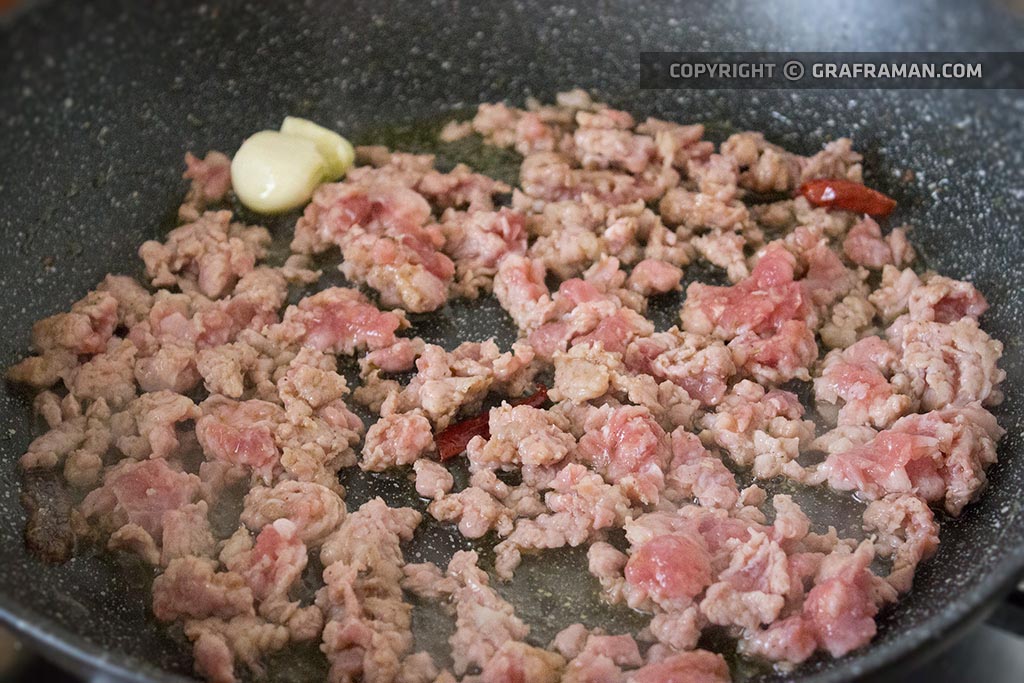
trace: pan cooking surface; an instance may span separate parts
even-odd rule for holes
[[[984,327],[1005,343],[1006,401],[995,413],[1008,431],[987,493],[960,518],[943,525],[941,549],[919,572],[912,594],[880,618],[881,632],[873,647],[838,662],[817,661],[800,670],[806,677],[837,681],[893,661],[949,632],[1010,584],[1024,562],[1024,529],[1019,492],[1024,486],[1021,436],[1024,250],[1018,233],[1024,200],[1024,139],[1019,126],[1022,98],[1010,92],[639,92],[630,66],[637,50],[700,45],[708,48],[925,49],[948,44],[980,49],[1018,49],[1021,22],[999,7],[947,1],[895,8],[888,3],[820,3],[812,7],[702,9],[700,17],[657,3],[613,3],[598,14],[585,7],[550,7],[542,3],[474,3],[451,15],[427,4],[350,3],[342,13],[333,2],[273,8],[230,2],[215,6],[51,3],[22,19],[14,31],[0,36],[0,128],[0,146],[8,152],[0,163],[0,285],[0,313],[9,332],[0,341],[0,366],[24,355],[30,322],[65,308],[108,272],[124,272],[140,242],[162,234],[185,187],[178,177],[184,150],[230,149],[247,134],[295,113],[381,142],[381,125],[422,120],[484,101],[542,97],[577,84],[630,111],[681,121],[712,121],[766,132],[770,139],[805,154],[827,139],[848,133],[867,156],[868,182],[901,201],[895,220],[914,223],[913,242],[929,265],[951,276],[973,280],[993,304]],[[189,675],[189,657],[149,618],[145,597],[117,557],[85,555],[60,568],[42,566],[24,553],[16,460],[31,438],[25,398],[6,385],[0,392],[2,466],[0,600],[7,619],[95,667],[128,666],[135,679],[168,680],[162,669]],[[499,329],[501,316],[450,308],[431,329],[417,321],[417,333],[446,344],[451,329],[474,340],[468,321],[486,320],[480,339]],[[531,609],[547,615],[578,589],[550,585],[550,600],[528,585],[537,607],[509,594],[539,635],[544,627]],[[421,552],[450,553],[453,540],[438,532]],[[436,631],[430,614],[417,610],[417,629]],[[546,569],[529,561],[521,569],[524,582]],[[916,172],[910,185],[896,182],[906,168]],[[361,489],[348,481],[352,503]]]

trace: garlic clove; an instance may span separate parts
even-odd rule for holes
[[[332,181],[341,178],[353,164],[355,159],[355,153],[352,144],[346,139],[337,133],[306,119],[288,116],[284,120],[280,129],[282,133],[305,138],[315,143],[326,163],[327,171],[324,180]]]
[[[314,190],[325,176],[327,165],[316,144],[307,138],[264,129],[245,140],[235,154],[231,166],[232,188],[243,204],[254,211],[270,214],[283,212],[296,208],[309,201]]]

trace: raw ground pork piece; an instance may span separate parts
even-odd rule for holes
[[[998,405],[1002,400],[1001,384],[1007,373],[997,366],[1003,351],[1003,344],[980,329],[974,319],[967,317],[949,323],[922,321],[910,321],[899,326],[899,334],[893,338],[901,353],[900,363],[902,379],[908,384],[906,391],[919,398],[922,410],[933,410],[948,406],[963,406],[977,401],[987,406]]]
[[[862,183],[861,155],[852,150],[852,141],[846,138],[840,138],[825,145],[824,149],[811,157],[804,157],[790,153],[778,146],[767,142],[762,134],[757,132],[742,132],[730,136],[721,146],[722,155],[732,160],[740,170],[738,185],[756,192],[784,192],[796,189],[798,185],[810,179],[834,177]]]
[[[894,589],[867,568],[874,555],[872,544],[864,542],[851,554],[856,542],[839,540],[832,528],[825,535],[810,532],[811,522],[787,495],[774,497],[775,519],[772,525],[735,516],[728,511],[685,505],[677,511],[648,513],[625,523],[630,548],[627,555],[604,543],[594,543],[589,551],[590,570],[601,582],[610,600],[653,613],[648,632],[661,644],[675,650],[694,648],[705,624],[712,623],[739,629],[741,648],[776,661],[796,663],[808,658],[817,648],[845,652],[865,644],[874,633],[877,607],[896,598]],[[849,614],[830,612],[829,599],[843,600]],[[790,630],[801,633],[790,639]]]
[[[320,551],[325,586],[318,591],[316,603],[322,610],[326,621],[323,631],[321,648],[331,666],[329,679],[335,681],[361,679],[368,682],[384,683],[394,680],[400,670],[402,659],[412,648],[411,619],[412,606],[403,600],[401,585],[403,558],[400,542],[411,538],[421,519],[420,513],[410,508],[389,508],[380,498],[367,502],[348,516],[342,524],[323,544]]]
[[[158,550],[168,515],[184,508],[198,499],[200,494],[200,480],[198,476],[178,470],[162,458],[140,461],[127,460],[109,468],[104,475],[102,486],[91,491],[80,504],[79,511],[84,519],[94,524],[95,528],[111,536],[115,545],[126,540],[129,535],[133,538],[132,548],[141,550],[144,558],[156,564],[159,560]]]
[[[577,546],[596,536],[601,530],[619,526],[629,513],[631,503],[619,486],[605,482],[601,476],[576,463],[571,463],[562,468],[550,483],[549,490],[545,495],[545,505],[550,512],[544,512],[533,519],[519,518],[512,533],[496,547],[495,572],[503,579],[510,579],[521,561],[522,554],[567,546]]]
[[[600,629],[594,629],[591,633],[584,625],[576,623],[564,629],[555,637],[551,647],[568,660],[562,679],[566,683],[585,683],[589,681],[623,681],[623,668],[631,669],[643,665],[643,660],[636,642],[630,634],[607,635]]]
[[[94,291],[75,303],[67,313],[59,313],[39,321],[33,325],[31,337],[33,350],[37,355],[31,356],[8,368],[7,375],[10,380],[37,388],[50,387],[61,379],[63,373],[78,365],[78,356],[103,352],[117,325],[118,300],[108,292]]]
[[[737,365],[758,381],[777,383],[794,378],[809,379],[808,368],[818,356],[813,330],[817,323],[813,296],[816,289],[795,278],[796,259],[780,246],[770,245],[760,257],[750,277],[731,287],[714,287],[695,282],[689,286],[681,315],[684,331],[731,340],[729,346]]]
[[[433,433],[430,422],[419,413],[394,413],[381,418],[371,426],[367,432],[361,458],[359,463],[362,470],[383,471],[391,467],[412,464],[422,456],[434,449]]]
[[[500,480],[492,470],[482,469],[472,473],[467,487],[456,493],[448,494],[453,482],[450,474],[445,470],[446,478],[439,474],[431,475],[431,488],[427,488],[428,481],[421,482],[418,473],[417,484],[423,483],[427,493],[435,498],[426,509],[437,520],[457,523],[460,532],[467,538],[478,538],[493,529],[501,536],[507,535],[512,529],[514,520],[520,517],[533,517],[543,512],[545,507],[536,490],[527,484],[511,486]]]
[[[892,557],[892,569],[886,580],[901,594],[910,590],[914,574],[919,563],[933,555],[939,545],[939,528],[932,511],[919,496],[905,494],[892,494],[870,503],[864,512],[864,529],[878,533],[875,542],[877,555]]]
[[[186,170],[182,177],[190,181],[190,186],[184,201],[178,211],[178,217],[181,222],[187,223],[196,221],[208,206],[222,201],[231,189],[230,165],[232,160],[224,154],[216,151],[209,151],[202,160],[188,151],[185,156]]]
[[[245,468],[267,484],[272,484],[276,477],[286,474],[292,478],[332,485],[340,468],[356,463],[353,448],[363,434],[363,422],[346,407],[343,397],[348,392],[344,379],[334,371],[334,358],[305,348],[293,357],[278,380],[275,394],[264,399],[238,401],[215,395],[202,402],[203,415],[196,421],[196,437],[207,459]]]
[[[294,536],[294,526],[287,520],[279,520],[262,531],[254,544],[244,529],[229,541],[220,559],[228,567],[221,571],[216,560],[187,556],[171,560],[165,572],[156,578],[153,585],[153,609],[157,618],[165,621],[182,620],[186,636],[193,642],[196,671],[212,681],[229,683],[236,681],[236,663],[244,664],[257,677],[265,672],[261,658],[283,648],[289,641],[315,638],[322,623],[322,615],[315,606],[302,607],[287,601],[287,590],[299,575],[306,562],[305,547]],[[245,538],[241,547],[236,538]],[[287,627],[274,621],[287,621]]]
[[[519,213],[504,207],[497,211],[485,211],[463,212],[448,210],[442,216],[440,225],[445,238],[444,250],[455,263],[455,276],[452,290],[461,297],[474,298],[491,290],[494,276],[502,259],[509,254],[522,254],[526,252],[527,240],[524,217]]]
[[[449,353],[439,346],[427,344],[415,364],[417,372],[406,386],[402,387],[396,381],[382,379],[378,372],[371,372],[353,398],[385,416],[396,412],[403,413],[419,410],[440,431],[450,423],[462,409],[471,413],[478,410],[489,391],[513,398],[529,393],[537,368],[533,363],[535,355],[529,344],[518,342],[513,344],[511,351],[501,352],[493,339],[483,342],[465,342]]]
[[[671,449],[668,436],[647,409],[637,406],[623,406],[615,408],[606,406],[592,412],[588,417],[576,453],[577,458],[593,467],[611,484],[618,485],[630,499],[643,504],[656,504],[665,485],[665,471],[671,458]]]
[[[527,225],[531,235],[537,237],[529,251],[531,257],[543,263],[547,270],[564,279],[578,276],[604,256],[613,256],[626,264],[636,263],[644,257],[667,266],[685,266],[692,258],[692,250],[679,235],[665,226],[654,212],[649,209],[640,201],[617,206],[601,202],[590,195],[584,195],[580,201],[553,202],[546,205],[540,213],[527,217]]]
[[[394,184],[377,184],[366,186],[345,182],[320,186],[296,226],[292,249],[299,253],[321,253],[336,243],[341,249],[343,259],[341,269],[348,279],[366,284],[379,292],[382,303],[415,312],[435,310],[445,302],[455,269],[451,260],[439,251],[445,240],[438,227],[426,225],[431,215],[431,207],[425,198],[413,190]]]
[[[319,483],[285,480],[272,487],[258,486],[252,488],[245,496],[241,520],[249,529],[258,530],[279,519],[287,519],[295,525],[298,537],[308,545],[317,545],[329,536],[346,518],[345,503],[336,491]]]
[[[139,254],[146,264],[146,271],[152,285],[158,287],[176,286],[183,292],[197,291],[208,298],[219,298],[231,290],[238,278],[251,271],[257,261],[264,256],[271,239],[269,232],[261,227],[249,227],[233,222],[230,210],[203,213],[192,223],[176,228],[169,233],[165,242],[149,241],[140,246]]]
[[[735,478],[719,457],[714,455],[704,447],[698,436],[681,427],[671,433],[672,457],[666,473],[666,490],[665,495],[675,503],[696,499],[702,506],[712,508],[733,509],[741,499]]]
[[[252,591],[242,575],[229,571],[217,571],[218,564],[215,560],[193,557],[186,557],[172,561],[165,572],[154,580],[153,589],[154,600],[153,607],[154,613],[159,620],[170,621],[182,618],[203,618],[214,617],[226,619],[239,615],[252,615],[255,610]]]
[[[868,296],[884,322],[891,323],[904,315],[915,321],[933,321],[943,323],[950,323],[966,317],[976,320],[987,310],[988,304],[983,295],[969,282],[954,280],[928,271],[920,276],[908,268],[901,270],[893,266],[885,266],[882,270],[882,284]]]
[[[265,669],[261,661],[264,655],[280,651],[288,642],[288,631],[285,627],[268,623],[257,616],[241,615],[227,620],[212,618],[185,621],[184,632],[193,643],[196,672],[214,683],[234,683],[237,679],[234,672],[236,660],[245,665],[256,676],[264,675]]]
[[[261,528],[254,541],[247,529],[241,528],[226,543],[220,554],[220,559],[227,569],[242,575],[259,605],[256,613],[270,622],[286,626],[292,639],[296,641],[314,640],[319,636],[324,624],[323,614],[316,605],[301,606],[299,601],[290,600],[289,595],[307,565],[307,547],[299,536],[297,526],[290,519],[280,518]]]
[[[722,342],[704,335],[681,331],[677,326],[666,331],[635,339],[627,348],[624,358],[626,364],[631,370],[671,381],[686,390],[689,395],[708,407],[718,404],[726,393],[728,382],[737,371],[732,355]]]
[[[557,152],[544,151],[531,154],[524,159],[520,171],[520,183],[523,193],[516,204],[534,205],[579,198],[586,193],[610,204],[628,204],[639,200],[649,202],[657,199],[668,189],[678,184],[680,175],[669,166],[649,165],[640,173],[634,174],[609,170],[593,170],[576,167],[574,159]]]
[[[606,109],[607,105],[593,101],[588,92],[579,89],[556,94],[556,105],[543,105],[532,98],[527,100],[526,110],[510,107],[503,103],[479,105],[477,113],[468,127],[458,124],[442,132],[442,139],[455,140],[475,132],[481,135],[487,143],[501,147],[512,147],[525,156],[531,152],[554,148],[566,130],[574,125],[577,113]]]
[[[566,351],[570,345],[599,341],[607,351],[623,353],[632,339],[639,336],[647,336],[654,332],[653,324],[640,313],[645,308],[645,300],[635,292],[623,288],[627,275],[620,270],[617,259],[607,258],[598,262],[579,278],[564,281],[549,301],[539,300],[544,312],[529,319],[538,321],[539,325],[528,333],[527,340],[539,357],[548,359],[557,351]]]
[[[855,490],[870,501],[891,493],[907,493],[917,495],[931,503],[942,503],[949,514],[956,516],[986,483],[985,469],[997,460],[995,445],[1004,432],[990,413],[975,402],[962,407],[949,407],[922,414],[907,415],[863,445],[832,453],[819,470],[834,488],[841,490]]]
[[[506,403],[489,411],[488,417],[490,438],[474,437],[467,446],[468,458],[472,468],[507,468],[511,466],[539,466],[556,465],[576,449],[576,440],[568,430],[568,422],[556,413],[526,405],[513,406]]]
[[[782,474],[800,480],[802,469],[796,461],[802,448],[806,448],[814,436],[814,422],[803,419],[804,409],[795,394],[779,389],[769,390],[748,380],[743,380],[734,386],[712,413],[707,413],[701,421],[703,442],[721,447],[738,466],[751,469],[756,478],[770,478]]]
[[[362,294],[353,289],[333,287],[303,299],[297,305],[289,307],[285,312],[282,322],[270,332],[272,337],[292,343],[298,343],[318,350],[349,355],[360,349],[378,350],[394,345],[397,339],[394,333],[408,324],[401,312],[381,312]]]
[[[521,330],[531,330],[537,328],[544,320],[552,306],[550,293],[545,282],[546,270],[542,261],[522,256],[512,255],[502,260],[494,281],[494,294],[504,309],[512,318]]]
[[[877,270],[886,265],[901,267],[908,265],[914,260],[915,254],[907,239],[904,228],[896,228],[890,234],[883,238],[879,224],[871,218],[865,216],[853,226],[843,241],[843,252],[854,264]]]
[[[187,393],[203,379],[199,367],[201,360],[212,385],[220,386],[219,368],[200,356],[204,351],[217,357],[221,347],[234,342],[238,336],[255,331],[278,321],[278,311],[285,301],[290,281],[309,283],[319,275],[293,263],[280,268],[258,266],[240,278],[229,296],[213,301],[195,295],[171,294],[165,290],[158,291],[145,319],[132,327],[126,338],[137,348],[138,358],[134,377],[143,391],[168,390]]]
[[[420,459],[413,463],[413,468],[415,472],[415,487],[417,492],[422,498],[437,499],[450,491],[454,485],[454,478],[445,466],[441,464],[428,459]]]
[[[83,414],[81,404],[71,396],[71,400],[65,400],[67,411],[54,418],[51,429],[33,440],[19,460],[19,466],[27,472],[38,470],[47,470],[60,467],[67,482],[74,487],[92,487],[98,482],[103,466],[103,457],[113,441],[110,425],[111,411],[102,399],[90,404]]]
[[[345,182],[320,186],[296,226],[291,250],[300,253],[321,253],[336,244],[344,257],[340,268],[348,279],[366,284],[379,292],[382,303],[415,312],[434,311],[445,303],[457,266],[441,250],[446,241],[445,228],[433,223],[431,202],[442,208],[469,207],[470,212],[493,210],[492,195],[511,189],[460,165],[446,175],[433,170],[433,156],[392,154],[380,149],[360,150],[376,158],[374,166],[351,169]],[[448,231],[455,238],[450,250],[461,261],[460,286],[468,294],[487,284],[486,268],[492,268],[503,253],[520,241],[520,250],[526,246],[507,222],[513,215],[503,210],[487,219],[481,216],[463,222],[456,235],[454,224]]]
[[[853,552],[834,552],[823,560],[815,578],[815,586],[808,592],[799,612],[741,640],[741,651],[785,663],[796,664],[805,660],[818,648],[825,650],[834,657],[840,657],[870,642],[877,630],[875,618],[880,606],[895,599],[895,591],[884,581],[870,571],[869,565],[874,555],[870,542],[865,541]]]
[[[832,351],[824,359],[819,376],[813,381],[816,401],[839,405],[838,420],[839,425],[869,425],[883,429],[917,406],[917,400],[906,392],[908,378],[902,373],[903,367],[897,350],[877,336],[863,338],[845,349]]]
[[[691,425],[699,405],[684,388],[667,379],[660,381],[652,375],[633,371],[622,364],[622,353],[605,351],[603,343],[586,342],[574,345],[567,351],[554,353],[555,381],[549,395],[552,400],[565,402],[563,406],[568,407],[589,401],[597,403],[604,402],[629,403],[647,409],[663,429],[670,430],[680,425]],[[583,420],[576,420],[572,430],[582,434],[584,427]]]
[[[833,306],[828,316],[824,320],[819,332],[822,341],[827,348],[834,349],[842,349],[853,345],[858,339],[875,332],[874,323],[877,311],[864,293],[854,292],[844,297]]]
[[[480,667],[485,673],[479,680],[486,681],[507,680],[497,676],[488,676],[486,672],[505,665],[505,659],[520,646],[529,633],[529,627],[515,615],[513,606],[506,601],[490,586],[487,574],[477,566],[477,553],[470,551],[457,551],[448,564],[444,585],[456,616],[456,629],[449,640],[452,650],[455,674],[461,676],[473,667]],[[535,672],[538,676],[527,680],[557,680],[564,661],[561,657],[540,651],[547,656]]]

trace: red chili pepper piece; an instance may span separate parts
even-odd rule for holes
[[[444,461],[452,458],[464,452],[468,443],[473,437],[479,435],[489,439],[489,409],[478,415],[450,425],[436,435],[434,440],[437,448],[440,460]],[[538,383],[536,392],[529,396],[512,401],[511,405],[528,405],[535,408],[540,408],[547,400],[547,387]]]
[[[799,189],[799,193],[805,197],[812,205],[843,210],[875,216],[886,216],[896,207],[896,201],[884,194],[855,182],[842,179],[816,179],[804,183]]]

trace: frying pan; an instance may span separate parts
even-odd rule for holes
[[[800,153],[812,153],[827,139],[849,134],[867,155],[868,182],[900,200],[896,221],[913,221],[913,239],[929,267],[975,282],[993,304],[983,324],[1005,344],[1006,400],[996,413],[1007,432],[988,492],[957,519],[945,521],[938,554],[921,568],[911,594],[880,617],[880,634],[871,646],[839,660],[815,659],[787,678],[831,682],[893,671],[895,666],[924,656],[997,606],[1024,570],[1024,445],[1021,438],[1024,326],[1024,243],[1018,226],[1024,211],[1024,103],[1019,92],[912,91],[644,91],[637,88],[639,50],[1018,50],[1024,23],[1011,5],[940,0],[899,4],[886,1],[681,4],[621,2],[550,4],[541,0],[472,3],[450,2],[145,2],[103,0],[92,4],[53,1],[31,8],[0,31],[0,315],[0,367],[25,355],[31,322],[64,309],[110,272],[137,272],[136,248],[167,230],[184,190],[180,165],[184,151],[233,150],[247,133],[277,125],[285,114],[308,117],[371,142],[382,126],[420,121],[486,101],[552,95],[577,85],[637,114],[713,123],[712,130],[755,129]],[[32,437],[27,398],[13,386],[0,388],[0,617],[48,655],[83,675],[105,680],[182,681],[191,676],[187,647],[148,615],[145,584],[152,574],[120,557],[88,551],[62,566],[46,566],[25,551],[16,461]],[[578,554],[526,563],[513,591],[540,639],[584,614],[594,622],[624,620],[586,602]],[[495,306],[459,304],[428,320],[418,318],[416,332],[447,346],[496,334],[506,344],[514,332]],[[400,483],[345,474],[351,504],[379,492],[398,500],[407,494]],[[425,557],[448,555],[460,541],[443,528],[431,527],[420,542]],[[314,670],[294,663],[271,672],[282,681],[315,675]],[[782,678],[772,672],[739,670],[762,681]],[[420,614],[419,632],[434,632],[432,617]],[[287,224],[270,224],[282,236]]]

